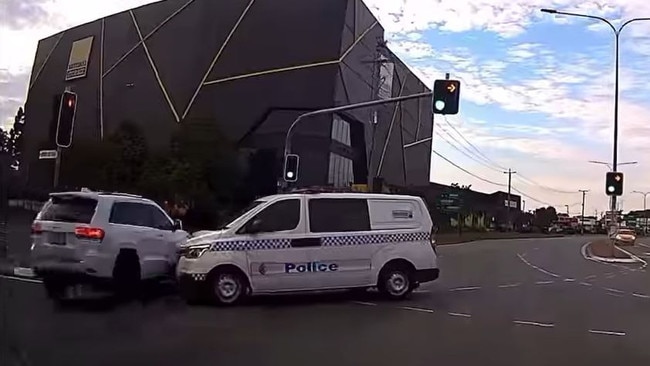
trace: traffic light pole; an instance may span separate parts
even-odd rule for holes
[[[430,97],[434,94],[431,92],[426,92],[405,96],[396,97],[385,99],[364,102],[317,110],[305,113],[298,116],[290,126],[286,133],[285,140],[284,156],[291,154],[291,141],[292,133],[298,123],[306,118],[324,114],[328,114],[345,111],[368,107],[390,103],[399,102],[419,98]]]
[[[63,149],[59,146],[57,146],[57,150],[56,148],[57,153],[55,161],[54,171],[53,184],[53,189],[55,189],[56,190],[59,184],[60,171],[61,163],[61,157],[62,151]]]

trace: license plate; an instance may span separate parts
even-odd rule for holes
[[[50,244],[61,245],[65,245],[66,243],[66,234],[64,233],[49,233],[48,236],[48,240]]]

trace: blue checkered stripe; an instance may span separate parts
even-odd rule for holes
[[[415,232],[413,233],[388,233],[376,234],[356,235],[334,236],[325,237],[321,239],[322,246],[340,246],[361,245],[384,244],[394,244],[410,242],[426,241],[430,241],[431,234],[427,232]]]
[[[230,241],[214,242],[210,248],[210,251],[238,251],[261,250],[283,249],[290,248],[291,239],[259,239],[261,240]]]

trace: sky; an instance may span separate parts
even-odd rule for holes
[[[587,190],[585,214],[607,210],[604,177],[608,167],[588,161],[611,162],[614,112],[614,33],[605,23],[588,19],[540,13],[541,7],[608,18],[616,27],[626,20],[650,15],[650,2],[641,0],[590,1],[564,0],[364,0],[385,29],[389,47],[428,85],[448,74],[462,82],[460,114],[447,116],[435,115],[431,180],[443,184],[456,182],[484,192],[507,190],[508,175],[503,172],[512,168],[512,192],[523,196],[528,210],[553,204],[560,212],[580,213],[582,194],[578,190]],[[148,0],[1,0],[0,5],[0,124],[9,125],[18,107],[24,103],[29,76],[38,40],[69,27],[154,1]],[[619,163],[635,161],[639,164],[622,166],[618,169],[625,173],[625,195],[619,199],[624,211],[643,208],[643,196],[632,191],[650,191],[650,122],[645,120],[650,114],[650,69],[647,65],[650,55],[650,21],[638,21],[625,26],[620,37]]]

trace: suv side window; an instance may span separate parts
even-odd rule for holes
[[[309,200],[309,213],[310,231],[314,233],[335,232],[370,231],[371,229],[367,199],[352,199],[344,198],[340,199],[334,198],[317,198]]]
[[[157,208],[149,204],[134,202],[115,202],[111,210],[111,214],[109,219],[109,223],[153,228],[165,230],[171,230],[172,224],[164,214]]]
[[[173,224],[167,216],[158,208],[154,206],[149,205],[151,212],[152,220],[154,227],[158,229],[163,230],[171,231],[173,228]]]
[[[300,210],[301,204],[300,199],[287,199],[272,204],[249,220],[242,228],[238,230],[238,234],[245,234],[249,224],[256,220],[260,220],[259,229],[258,233],[263,233],[285,231],[294,229],[298,226],[300,219]]]

